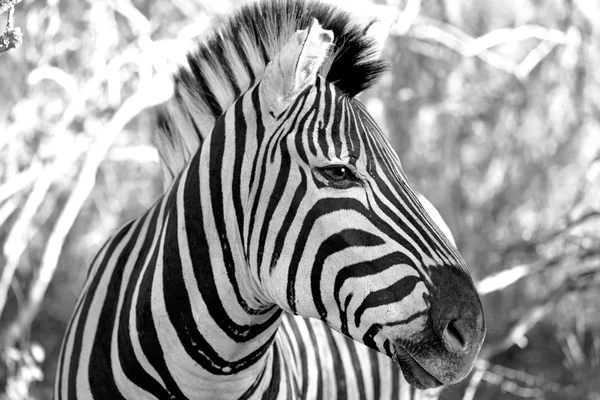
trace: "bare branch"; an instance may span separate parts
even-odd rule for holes
[[[19,199],[13,197],[8,200],[4,202],[0,205],[0,226],[4,226],[6,221],[17,209],[20,206]]]
[[[586,172],[584,176],[580,181],[578,185],[576,193],[570,205],[569,210],[573,210],[577,208],[581,203],[584,200],[586,192],[589,190],[591,184],[598,181],[600,178],[600,152],[598,152],[594,158],[590,163],[587,168]],[[566,217],[567,221],[569,221],[571,217]]]
[[[472,400],[475,398],[475,394],[479,385],[485,374],[488,368],[489,364],[486,360],[477,360],[474,369],[475,371],[472,376],[466,389],[462,400]]]
[[[54,82],[64,90],[69,98],[73,98],[77,95],[78,87],[77,83],[74,78],[62,69],[54,66],[45,65],[37,68],[31,71],[28,76],[27,79],[28,84],[32,86],[36,85],[44,80],[50,80]]]
[[[504,339],[490,346],[485,347],[480,354],[480,358],[483,359],[488,360],[512,347],[515,344],[521,347],[525,347],[527,339],[525,337],[529,331],[551,311],[553,304],[548,302],[542,304],[531,309],[514,324]]]
[[[7,182],[0,186],[0,202],[1,202],[14,195],[27,187],[31,184],[38,178],[42,171],[42,167],[40,163],[34,162],[27,170],[11,177]]]
[[[518,265],[508,269],[503,270],[497,273],[482,279],[476,284],[478,293],[483,296],[494,292],[502,290],[514,284],[523,278],[528,276],[543,269],[546,264],[547,263],[539,261],[535,263]]]
[[[122,0],[114,3],[115,10],[120,13],[129,20],[131,28],[134,30],[138,39],[142,37],[148,37],[151,33],[151,24],[149,20],[138,10],[130,0]]]
[[[51,167],[46,168],[43,174],[37,179],[31,192],[17,220],[13,226],[6,240],[3,248],[4,256],[6,261],[0,277],[0,315],[2,315],[8,293],[9,288],[19,261],[26,248],[30,232],[29,228],[36,212],[45,199],[47,193],[56,177],[61,174],[65,166],[65,162],[57,162]]]
[[[537,47],[527,54],[525,58],[519,63],[514,73],[518,78],[523,79],[529,75],[533,69],[543,61],[551,52],[555,48],[557,44],[556,42],[547,41],[543,41],[539,43]]]
[[[530,374],[523,371],[518,370],[495,364],[497,365],[488,365],[488,369],[486,370],[482,380],[494,385],[499,386],[505,391],[510,393],[516,396],[529,399],[538,397],[542,395],[546,392],[557,392],[565,387],[556,382],[546,379],[542,377]]]
[[[526,336],[553,308],[555,304],[563,298],[567,294],[573,292],[580,292],[594,285],[597,285],[600,277],[600,264],[595,268],[566,278],[562,285],[561,285],[544,299],[525,313],[511,328],[505,338],[495,344],[484,347],[479,355],[481,359],[488,360],[509,349],[515,344],[524,347],[527,341]],[[597,250],[586,255],[598,255],[600,250]]]
[[[475,56],[492,66],[513,75],[518,65],[513,61],[503,57],[487,49],[483,49],[479,52],[475,53],[471,50],[465,48],[465,42],[475,39],[454,27],[448,27],[448,29],[432,24],[414,25],[406,35],[417,39],[436,42],[466,57],[470,57]],[[458,36],[451,32],[455,30],[460,31],[462,35]]]
[[[17,4],[21,2],[21,0],[0,0],[0,14],[2,14],[14,7]]]
[[[0,14],[6,11],[5,9],[7,6],[8,14],[6,28],[5,32],[0,38],[0,53],[13,49],[17,48],[21,45],[23,40],[22,35],[20,28],[15,28],[13,23],[14,13],[14,4],[18,3],[21,0],[10,0],[5,3],[0,5]]]
[[[420,15],[416,22],[406,34],[414,38],[436,42],[466,57],[477,57],[494,67],[513,75],[520,79],[524,78],[558,45],[577,46],[580,42],[572,38],[566,33],[559,30],[547,28],[535,25],[525,25],[510,29],[506,28],[498,29],[476,38],[453,26]],[[530,39],[538,39],[542,42],[534,49],[519,63],[500,55],[490,49],[498,45],[528,40]],[[394,31],[396,35],[403,34],[399,31]]]
[[[406,34],[414,23],[418,16],[421,8],[421,0],[409,0],[406,6],[403,11],[400,15],[395,24],[394,29],[394,33],[397,35],[402,35]]]
[[[466,42],[464,50],[466,56],[476,56],[485,50],[488,50],[499,45],[516,42],[525,41],[531,39],[538,39],[544,42],[548,42],[557,45],[557,44],[566,45],[571,43],[566,33],[556,29],[548,28],[536,25],[523,25],[513,28],[504,28],[496,29],[481,36]]]
[[[22,334],[23,330],[29,326],[37,314],[40,303],[54,274],[65,239],[79,213],[95,184],[96,173],[100,164],[104,159],[110,147],[128,122],[140,113],[143,109],[167,100],[170,95],[170,86],[161,87],[161,82],[156,82],[142,89],[127,99],[119,110],[114,115],[104,131],[99,134],[95,144],[91,146],[74,188],[69,197],[61,213],[47,242],[40,267],[28,293],[26,304],[22,308],[16,320],[12,322],[4,336],[2,342],[5,347],[11,347]]]

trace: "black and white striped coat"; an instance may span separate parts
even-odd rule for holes
[[[127,224],[103,246],[94,261],[64,340],[55,389],[55,398],[330,399],[419,397],[409,385],[427,389],[458,381],[468,374],[482,343],[485,329],[480,303],[462,257],[435,224],[408,185],[395,152],[355,95],[370,84],[382,70],[371,43],[349,17],[333,7],[289,0],[247,6],[188,57],[188,65],[175,76],[175,97],[159,112],[160,148],[168,191],[148,212]]]

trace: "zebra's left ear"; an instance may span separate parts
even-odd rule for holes
[[[267,66],[261,84],[261,95],[268,108],[269,112],[272,116],[277,116],[286,109],[294,98],[308,86],[315,83],[317,73],[328,54],[333,41],[333,32],[323,29],[317,20],[313,18],[310,26],[305,30],[298,30],[280,52]]]

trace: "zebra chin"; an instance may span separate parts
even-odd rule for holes
[[[401,347],[398,346],[394,360],[398,363],[407,382],[415,388],[424,390],[438,387],[443,385],[443,383],[430,373],[423,367],[405,350]]]
[[[392,358],[400,367],[407,382],[414,387],[422,390],[429,389],[456,383],[464,379],[470,373],[479,349],[473,352],[467,352],[463,355],[438,354],[426,357],[422,356],[417,356],[416,352],[411,354],[405,347],[398,345],[395,348],[395,353]]]

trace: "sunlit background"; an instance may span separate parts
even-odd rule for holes
[[[487,340],[473,373],[464,382],[442,392],[441,399],[600,399],[600,2],[589,0],[403,0],[377,1],[384,10],[365,0],[341,3],[362,15],[396,15],[383,54],[391,66],[379,84],[361,97],[390,138],[414,187],[431,200],[447,221],[472,272],[483,300],[488,328]],[[193,39],[208,29],[215,15],[234,9],[242,1],[166,0],[24,0],[15,6],[14,24],[23,30],[23,46],[0,54],[0,399],[50,399],[61,339],[90,262],[106,238],[127,219],[137,216],[163,193],[157,155],[151,144],[152,120],[142,109],[165,98],[165,79]],[[0,35],[7,18],[0,14]]]

